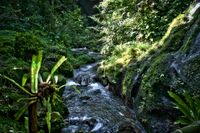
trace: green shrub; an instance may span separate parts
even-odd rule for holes
[[[100,3],[99,7],[100,11],[100,14],[93,18],[100,24],[99,29],[101,36],[100,40],[103,42],[105,49],[109,49],[106,51],[112,51],[114,46],[121,44],[125,44],[131,41],[139,41],[153,43],[161,39],[161,38],[165,33],[168,27],[168,25],[172,20],[186,9],[190,6],[191,0],[164,0],[166,1],[160,0],[144,0],[140,1],[136,0],[105,0]]]
[[[15,52],[15,56],[18,57],[28,59],[26,58],[31,59],[32,55],[37,53],[38,50],[41,50],[46,47],[44,46],[46,45],[44,41],[40,38],[36,36],[33,33],[27,32],[23,33],[18,33],[15,40],[15,46],[14,44]]]

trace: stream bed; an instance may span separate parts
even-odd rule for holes
[[[63,98],[65,103],[68,107],[69,111],[69,116],[64,120],[65,126],[61,132],[64,133],[145,133],[145,131],[141,125],[136,118],[134,111],[127,107],[120,98],[112,95],[112,93],[107,90],[102,84],[95,80],[96,78],[96,70],[98,63],[95,63],[83,66],[78,69],[74,70],[74,75],[72,79],[68,79],[66,84],[66,88],[63,94]],[[92,56],[91,52],[90,53]]]

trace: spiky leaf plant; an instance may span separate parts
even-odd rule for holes
[[[197,97],[191,97],[188,92],[185,91],[183,95],[183,98],[182,98],[173,92],[170,91],[168,92],[169,96],[173,98],[175,102],[174,103],[176,108],[181,111],[183,115],[176,121],[176,124],[188,125],[194,123],[198,121],[200,121],[200,99]]]
[[[20,109],[15,115],[16,119],[18,120],[27,109],[28,106],[29,117],[28,115],[29,127],[29,133],[36,133],[38,132],[37,123],[37,113],[38,111],[37,106],[42,103],[41,107],[44,107],[46,111],[46,117],[45,117],[48,129],[48,132],[50,133],[51,129],[51,115],[58,114],[57,116],[60,116],[58,112],[52,112],[52,105],[54,105],[57,103],[54,101],[61,101],[56,93],[57,92],[64,86],[58,87],[57,82],[53,82],[53,79],[55,71],[61,66],[66,59],[63,55],[60,59],[55,65],[52,69],[46,80],[43,80],[40,74],[39,73],[41,67],[42,59],[42,51],[38,51],[38,55],[33,55],[32,60],[31,68],[31,72],[30,75],[26,74],[22,77],[22,85],[21,85],[14,80],[4,75],[0,75],[2,77],[10,81],[14,84],[21,90],[26,93],[27,96],[27,93],[29,97],[27,97],[19,99],[19,101],[22,100],[27,100],[28,102],[25,106]],[[29,77],[31,78],[30,80],[31,82],[29,86],[27,82]]]
[[[169,91],[168,93],[170,97],[174,99],[175,102],[174,103],[176,108],[181,111],[183,115],[174,123],[176,124],[180,124],[185,126],[181,128],[176,130],[173,132],[171,133],[199,133],[200,129],[200,102],[199,97],[191,97],[188,92],[185,91],[183,94],[183,96],[179,96],[173,92]]]

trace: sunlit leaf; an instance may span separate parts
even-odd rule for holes
[[[22,86],[25,86],[26,83],[28,78],[28,74],[24,74],[22,78]]]
[[[59,61],[55,64],[51,71],[51,72],[48,77],[46,81],[48,83],[51,78],[55,72],[64,62],[65,61],[68,59],[64,56],[62,56]]]
[[[41,66],[42,58],[42,51],[39,51],[37,56],[35,55],[34,54],[32,58],[31,73],[31,87],[32,87],[31,89],[32,93],[37,93],[38,91],[38,79],[39,71]]]

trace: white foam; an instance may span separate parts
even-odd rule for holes
[[[93,132],[97,131],[104,125],[102,123],[97,123],[93,129],[90,131]]]
[[[195,13],[200,7],[200,3],[198,3],[190,10],[189,17],[188,15],[189,20],[192,20],[193,18],[193,16]]]
[[[68,79],[70,80],[67,80],[66,86],[79,86],[81,85],[77,83],[72,80]]]

